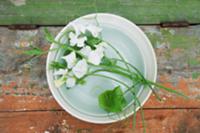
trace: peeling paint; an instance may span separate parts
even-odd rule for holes
[[[10,0],[10,2],[16,6],[19,6],[26,5],[26,0]]]
[[[1,97],[0,102],[3,102],[5,100],[2,98]]]
[[[15,47],[20,48],[22,48],[29,47],[29,46],[34,44],[35,42],[36,44],[36,36],[38,32],[38,30],[30,30],[28,31],[17,31],[16,36],[16,40],[14,44],[15,44]]]
[[[28,128],[32,129],[30,130],[32,130],[36,127],[32,126]]]

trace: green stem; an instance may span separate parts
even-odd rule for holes
[[[124,58],[119,51],[108,42],[106,42],[108,45],[109,46],[112,48],[121,59],[122,60],[125,62],[126,62]],[[129,71],[130,71],[129,67],[126,63],[125,65]]]
[[[143,132],[146,133],[146,125],[144,119],[144,114],[143,109],[141,105],[139,100],[135,94],[136,93],[133,93],[134,97],[135,101],[136,100],[140,107],[141,111],[142,120],[142,124],[144,128]],[[135,68],[136,72],[138,72],[138,74],[142,77],[144,76],[139,72],[141,71],[138,71],[138,69],[131,64],[126,62],[125,60],[121,58],[123,60],[119,60],[121,61],[124,62],[127,67],[127,69],[131,72],[128,66],[129,64],[134,70]],[[135,126],[136,112],[134,112],[135,114],[133,116],[134,121],[133,126]],[[142,78],[145,82],[146,80],[143,79],[145,78]],[[132,90],[132,89],[133,88],[129,89]],[[118,60],[120,59],[116,59]]]
[[[103,69],[94,70],[97,71],[102,71],[109,72],[120,75],[121,76],[125,77],[131,80],[132,80],[132,78],[130,74],[126,73],[114,68],[106,67],[101,68]]]
[[[159,88],[169,92],[173,93],[177,95],[185,98],[186,99],[190,98],[189,97],[178,91],[172,89],[159,84],[153,82],[149,80],[147,80],[148,83],[153,85]]]
[[[125,94],[130,91],[132,91],[133,88],[138,84],[140,83],[138,82],[135,83],[135,84],[130,87],[129,86],[129,90],[128,88],[124,93]]]
[[[141,111],[140,112],[142,119],[142,124],[144,128],[143,127],[143,132],[146,133],[146,126],[145,121],[143,108],[138,98],[133,90],[131,88],[131,91],[137,104],[139,105]],[[132,116],[135,117],[136,117],[137,116]],[[137,106],[136,104],[135,106]],[[135,119],[137,118],[133,118]]]
[[[100,74],[93,74],[89,76],[96,76],[105,78],[110,79],[123,85],[124,87],[129,88],[129,86],[121,81],[117,79],[110,76],[108,76]]]
[[[103,69],[100,69],[93,71],[87,74],[83,77],[81,78],[84,79],[89,76],[96,75],[102,75],[100,74],[96,74],[94,73],[101,72],[105,72],[106,71],[107,73],[107,70]],[[124,85],[125,87],[126,85],[127,90],[123,93],[125,94],[131,90],[132,90],[132,88],[136,86],[136,85],[140,83],[138,82],[137,82],[133,85],[130,87],[121,81],[119,80],[118,79],[119,83],[120,83]],[[116,73],[116,71],[112,71],[114,72],[110,71],[108,72],[115,73]],[[109,77],[104,75],[103,75],[105,77]],[[111,78],[113,79],[112,76]],[[118,73],[117,72],[117,74],[118,74]],[[122,74],[122,76],[123,76],[123,75]]]
[[[68,50],[70,50],[72,52],[73,51],[77,54],[83,58],[86,58],[84,55],[72,47],[71,47],[67,44],[63,44],[59,42],[54,40],[54,41],[51,42],[54,43],[58,45],[62,48]]]
[[[140,76],[142,82],[150,88],[158,100],[161,101],[162,100],[158,95],[153,88],[148,82],[147,80],[143,75],[136,67],[131,64],[127,62],[123,62],[125,61],[118,59],[114,59],[117,61],[125,63],[135,70]]]

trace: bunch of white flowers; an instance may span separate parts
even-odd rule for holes
[[[94,38],[98,38],[102,29],[97,26],[93,25],[83,25],[72,23],[70,23],[69,26],[72,27],[73,31],[69,32],[68,35],[68,40],[69,44],[68,45],[75,48],[75,47],[79,49],[78,51],[70,51],[72,52],[67,55],[60,58],[64,59],[67,64],[67,68],[63,68],[56,71],[54,73],[55,76],[59,76],[59,78],[55,80],[55,84],[57,88],[65,84],[68,88],[73,87],[76,85],[76,81],[81,78],[85,75],[87,74],[88,70],[89,64],[98,65],[100,64],[102,59],[104,56],[104,52],[106,43],[101,41],[99,44],[95,45],[94,44],[94,48],[90,48],[92,47],[88,45],[87,46],[88,34]],[[81,53],[84,57],[85,58],[77,58],[77,52]]]

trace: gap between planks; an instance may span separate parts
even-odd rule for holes
[[[68,112],[62,109],[57,109],[53,110],[49,109],[50,110],[9,110],[3,111],[5,110],[0,110],[0,113],[23,113],[38,112],[64,112],[68,113]],[[144,112],[146,110],[200,110],[200,108],[143,108]]]

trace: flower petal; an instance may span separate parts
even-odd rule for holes
[[[66,81],[66,86],[69,87],[74,87],[76,83],[76,79],[73,77],[68,77]]]
[[[65,82],[65,76],[63,76],[55,80],[54,81],[56,87],[61,87]]]
[[[76,23],[72,22],[68,24],[74,29],[75,33],[77,36],[80,35],[80,31]]]
[[[87,37],[79,37],[77,43],[78,48],[79,47],[83,47],[85,44],[86,39],[87,41]]]
[[[71,32],[69,34],[70,44],[71,46],[75,46],[78,42],[78,36],[74,34],[76,33]]]
[[[93,35],[91,36],[98,37],[99,33],[103,30],[101,28],[94,25],[88,25],[87,28],[87,30]]]
[[[77,58],[76,60],[76,55],[74,51],[72,52],[66,56],[61,57],[67,62],[67,66],[69,69],[73,67],[75,65]]]
[[[103,59],[104,53],[104,47],[100,45],[99,46],[97,45],[96,49],[94,51],[90,52],[88,59],[88,63],[89,62],[95,65],[99,65],[101,61],[102,57]]]
[[[97,45],[96,47],[96,51],[102,59],[103,55],[104,57],[104,51],[105,49],[103,45]]]
[[[99,65],[101,61],[101,56],[99,56],[99,55],[96,51],[92,51],[89,56],[88,58],[88,62],[89,62],[95,65]]]
[[[88,67],[87,63],[85,59],[83,59],[79,61],[78,62],[73,68],[72,71],[77,78],[80,78],[84,76],[87,72]]]
[[[80,51],[80,53],[87,57],[88,57],[90,53],[92,50],[90,46],[87,46],[83,47]]]
[[[73,28],[77,36],[79,36],[82,32],[84,34],[86,31],[86,26],[85,26],[81,24],[76,24],[78,23],[71,22],[69,25]]]

